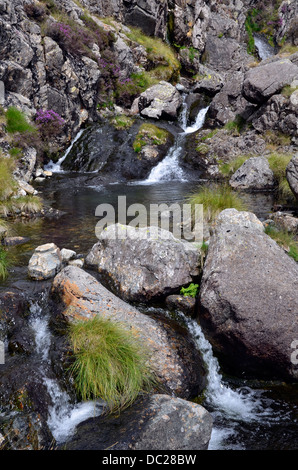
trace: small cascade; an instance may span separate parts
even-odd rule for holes
[[[273,46],[271,46],[265,38],[259,35],[255,35],[254,38],[255,46],[258,52],[258,54],[261,60],[264,60],[274,55],[275,54],[275,50]]]
[[[195,121],[191,126],[187,126],[188,116],[188,111],[185,99],[184,101],[180,117],[180,121],[183,132],[178,135],[175,143],[166,156],[157,166],[153,168],[149,176],[146,180],[141,182],[143,184],[149,184],[174,180],[183,182],[187,181],[185,174],[179,163],[181,155],[183,151],[183,145],[186,134],[187,135],[198,131],[204,124],[207,112],[209,107],[204,108],[200,110]]]
[[[45,166],[45,170],[51,171],[54,173],[62,173],[64,172],[61,167],[62,164],[67,157],[71,151],[74,145],[79,139],[82,135],[85,129],[81,129],[73,140],[70,145],[67,149],[62,157],[55,163],[51,160],[48,165]]]
[[[49,354],[51,342],[51,334],[49,328],[49,315],[44,312],[39,302],[33,302],[30,307],[31,316],[30,323],[32,328],[35,333],[36,351],[39,356],[40,364],[40,371],[47,389],[49,395],[52,401],[52,405],[49,409],[48,419],[47,423],[52,434],[58,444],[65,442],[75,431],[76,426],[81,422],[91,417],[99,416],[102,413],[103,405],[100,401],[85,402],[73,404],[67,392],[62,390],[57,380],[53,376],[51,372]]]

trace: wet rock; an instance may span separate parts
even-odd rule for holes
[[[29,261],[28,270],[28,274],[32,279],[37,280],[43,280],[51,278],[55,276],[62,266],[62,259],[60,250],[54,243],[50,243],[37,247],[34,253]]]
[[[239,212],[234,209],[229,209],[222,212],[217,219],[210,242],[200,290],[200,322],[214,348],[215,353],[219,355],[224,367],[231,372],[241,375],[283,379],[291,381],[298,379],[297,368],[292,362],[292,343],[298,336],[296,316],[298,309],[297,285],[298,279],[298,264],[264,232],[264,226],[253,213]]]
[[[270,168],[268,160],[264,157],[252,157],[245,162],[234,174],[230,179],[229,183],[233,188],[247,190],[245,189],[256,190],[261,190],[272,189],[275,184],[274,174]]]
[[[297,200],[298,198],[298,155],[295,155],[291,160],[287,167],[286,172],[286,176],[291,189]]]
[[[177,295],[171,295],[166,298],[166,304],[169,310],[181,312],[188,316],[193,317],[195,316],[195,312],[196,300],[195,298],[189,296]]]
[[[30,239],[27,237],[5,237],[3,244],[6,246],[14,246],[27,243]]]
[[[210,96],[213,96],[219,92],[224,85],[224,80],[222,76],[218,73],[212,70],[207,67],[200,65],[199,68],[198,73],[196,76],[196,81],[194,86],[193,91],[197,93],[205,93]]]
[[[170,393],[174,393],[183,398],[194,396],[205,386],[206,380],[200,354],[185,329],[175,331],[172,326],[162,321],[160,322],[140,312],[135,308],[121,300],[109,291],[92,276],[81,269],[69,265],[54,278],[52,290],[53,308],[57,310],[57,318],[61,317],[68,321],[72,321],[76,319],[87,319],[99,315],[120,323],[124,327],[136,334],[148,350],[148,358],[150,366],[156,371],[157,376],[163,385]]]
[[[206,450],[210,440],[213,420],[210,414],[201,406],[181,399],[162,395],[155,395],[144,399],[132,407],[126,410],[117,417],[103,417],[90,419],[78,426],[75,436],[64,446],[68,450],[101,450],[109,448],[113,450]]]
[[[283,59],[278,61],[259,66],[251,69],[245,74],[243,85],[243,96],[249,101],[257,104],[262,103],[272,96],[280,91],[285,85],[289,85],[293,80],[298,78],[298,67],[289,60],[287,59]]]
[[[133,301],[145,301],[175,293],[183,286],[192,282],[193,278],[199,275],[200,257],[200,252],[195,244],[176,239],[171,233],[155,227],[136,228],[117,224],[108,227],[101,232],[99,242],[95,244],[86,258],[87,265],[96,267],[100,273],[104,275],[123,299]]]
[[[140,95],[138,103],[140,114],[144,117],[158,119],[162,118],[171,119],[177,118],[178,111],[183,102],[180,94],[174,86],[167,82],[161,81],[160,83],[149,88]]]
[[[76,252],[75,251],[63,248],[61,251],[61,255],[62,259],[63,262],[67,262],[74,258],[76,256]]]
[[[269,216],[269,217],[276,227],[282,230],[286,230],[286,231],[294,233],[298,233],[298,218],[294,217],[290,214],[281,212],[277,212],[270,215]]]

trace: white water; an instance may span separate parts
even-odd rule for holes
[[[264,60],[274,55],[274,48],[264,39],[258,36],[254,36],[255,46],[257,48],[258,52],[258,54],[261,60]]]
[[[236,424],[240,422],[251,423],[255,423],[276,422],[279,418],[271,407],[272,401],[263,397],[263,391],[257,390],[253,390],[248,387],[241,387],[240,389],[234,390],[224,383],[220,370],[218,361],[213,354],[211,345],[206,339],[201,328],[196,321],[182,316],[187,325],[189,330],[192,335],[208,369],[208,375],[207,379],[208,383],[205,393],[206,401],[206,406],[211,406],[213,417],[221,417],[229,420],[229,424],[222,427],[214,427],[209,445],[209,450],[218,450],[227,448],[227,443],[232,436],[236,434]],[[234,445],[233,449],[242,448],[241,445]]]
[[[49,164],[45,166],[45,170],[51,171],[54,173],[62,173],[64,172],[61,167],[61,165],[67,157],[74,145],[79,139],[82,135],[85,129],[81,129],[73,140],[70,145],[67,149],[62,157],[55,164],[52,160]]]
[[[148,184],[157,183],[165,181],[177,180],[183,182],[187,181],[185,174],[179,163],[180,158],[183,151],[183,142],[186,135],[193,133],[199,130],[204,124],[208,108],[201,109],[198,114],[195,122],[192,126],[187,126],[188,116],[187,104],[184,102],[180,118],[180,121],[183,132],[178,135],[176,142],[172,148],[169,151],[167,155],[157,166],[153,168],[150,174],[146,180],[133,184]]]
[[[36,351],[40,356],[41,364],[40,369],[49,395],[52,401],[52,405],[49,409],[49,414],[47,423],[52,434],[58,444],[65,442],[68,438],[72,436],[75,431],[77,425],[81,422],[91,417],[100,416],[103,406],[101,401],[84,402],[76,404],[72,404],[69,396],[66,392],[62,390],[57,380],[49,377],[49,368],[50,362],[49,353],[51,342],[51,334],[48,325],[49,318],[43,311],[38,302],[31,304],[30,309],[31,314],[30,325],[35,333]]]

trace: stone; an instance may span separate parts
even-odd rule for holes
[[[171,311],[176,311],[181,312],[188,316],[193,317],[194,317],[196,312],[195,313],[196,299],[194,298],[189,296],[177,295],[171,295],[166,298],[166,302],[167,308]]]
[[[229,182],[230,186],[231,186],[235,189],[252,190],[263,190],[272,189],[275,185],[275,181],[273,172],[270,168],[268,160],[262,156],[260,157],[254,157],[250,158],[244,162],[242,166],[234,173]]]
[[[294,381],[298,380],[298,371],[292,360],[292,344],[298,337],[298,327],[297,323],[298,301],[297,291],[298,283],[298,265],[278,244],[265,234],[263,225],[254,214],[247,212],[239,212],[234,209],[226,209],[218,217],[214,225],[202,279],[199,300],[199,315],[200,323],[223,367],[227,371],[242,377],[255,377]]]
[[[53,243],[50,243],[37,247],[29,261],[28,269],[28,273],[29,277],[35,280],[42,280],[49,279],[55,276],[62,266],[62,259],[60,249]]]
[[[298,233],[298,218],[293,216],[290,214],[282,212],[279,211],[270,215],[269,217],[276,227],[282,230],[286,230],[286,231],[294,233]]]
[[[298,67],[286,58],[281,60],[251,68],[245,75],[243,85],[243,95],[250,102],[259,104],[264,102],[272,96],[280,91],[285,85],[289,85],[293,80],[298,78]]]
[[[83,268],[84,264],[84,260],[82,259],[76,259],[68,261],[68,265],[77,267],[79,268]]]
[[[162,318],[158,321],[143,313],[114,295],[92,276],[80,268],[72,266],[67,266],[54,278],[51,295],[55,303],[56,314],[69,322],[76,320],[86,320],[98,316],[120,323],[122,327],[131,331],[137,336],[148,351],[148,362],[155,372],[162,385],[167,391],[183,398],[190,398],[198,395],[199,390],[202,390],[206,383],[205,373],[200,354],[186,330],[176,331]]]
[[[155,85],[154,85],[141,94],[138,102],[140,114],[144,117],[158,119],[163,118],[174,119],[177,117],[178,111],[183,102],[180,94],[174,86],[167,82],[162,81]]]
[[[186,401],[182,399],[159,394],[155,394],[138,402],[132,407],[122,412],[120,417],[113,416],[92,418],[78,426],[75,436],[65,445],[65,450],[102,450],[108,448],[112,450],[137,450],[184,451],[207,450],[211,435],[213,420],[210,414],[200,405]]]
[[[297,200],[298,198],[298,154],[295,154],[289,163],[286,170],[286,176],[291,189]]]
[[[63,248],[61,251],[62,260],[63,262],[67,262],[74,258],[76,256],[76,252],[72,250]]]
[[[120,224],[116,224],[108,227],[101,232],[99,242],[95,244],[86,258],[87,265],[97,268],[100,273],[106,277],[113,288],[123,299],[131,301],[146,301],[167,296],[180,290],[180,288],[192,282],[194,277],[198,276],[200,271],[200,251],[195,244],[177,239],[168,231],[154,227],[146,227],[138,229]]]

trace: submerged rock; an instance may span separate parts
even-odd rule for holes
[[[62,266],[62,258],[60,250],[54,243],[49,243],[44,245],[37,247],[34,253],[29,261],[28,270],[28,274],[30,278],[37,280],[43,280],[51,278],[55,276]]]
[[[108,448],[113,451],[120,450],[206,450],[210,441],[213,421],[211,415],[201,406],[178,398],[170,397],[166,395],[154,395],[144,399],[132,407],[122,412],[120,416],[113,416],[92,418],[79,425],[75,436],[63,447],[67,450],[103,450]]]
[[[200,322],[212,344],[216,353],[220,356],[223,365],[239,375],[244,375],[291,380],[298,380],[298,370],[291,360],[293,351],[292,344],[298,337],[297,317],[298,307],[298,264],[283,251],[270,237],[265,234],[263,225],[253,213],[239,212],[234,209],[228,209],[221,213],[216,222],[210,244],[201,285],[200,298]]]
[[[242,166],[238,169],[230,179],[229,183],[233,188],[238,189],[264,190],[273,188],[275,184],[275,181],[273,172],[270,168],[268,160],[264,157],[252,157],[245,161]]]
[[[194,397],[204,388],[206,381],[200,354],[185,330],[177,332],[168,324],[163,321],[159,322],[126,303],[110,292],[92,276],[81,269],[73,266],[68,266],[55,277],[52,289],[52,296],[57,305],[58,299],[58,309],[65,320],[70,321],[77,319],[87,319],[98,315],[120,323],[123,327],[133,332],[140,338],[144,347],[148,349],[148,358],[150,366],[154,369],[162,384],[168,391],[184,398]]]
[[[139,301],[145,301],[175,293],[183,286],[192,282],[193,278],[199,275],[200,257],[200,251],[195,244],[176,239],[171,232],[154,227],[136,228],[119,224],[108,226],[101,234],[99,242],[95,244],[86,259],[86,263],[97,268],[100,273],[106,276],[113,287],[124,300]]]

